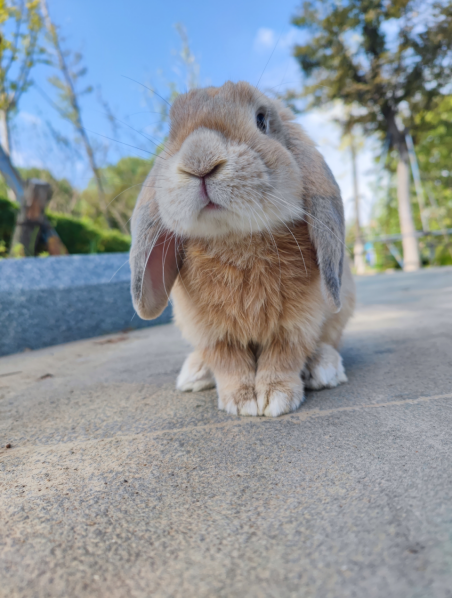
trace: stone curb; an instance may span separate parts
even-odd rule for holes
[[[0,356],[14,353],[122,331],[141,328],[170,322],[172,315],[171,306],[167,307],[163,314],[153,321],[144,321],[135,314],[130,295],[130,271],[127,253],[93,255],[76,255],[56,257],[13,259],[0,260]]]

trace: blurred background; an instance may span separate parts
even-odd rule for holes
[[[126,252],[130,244],[130,217],[139,191],[168,133],[168,107],[177,95],[195,87],[222,85],[226,80],[246,80],[292,107],[299,121],[319,146],[341,187],[347,218],[347,247],[358,274],[452,264],[452,1],[364,0],[333,1],[255,0],[222,2],[131,0],[90,1],[86,0],[6,0],[0,3],[0,255],[4,260],[13,257]]]

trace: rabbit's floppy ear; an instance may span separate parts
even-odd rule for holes
[[[325,176],[330,182],[328,192],[322,194],[322,187],[328,186],[319,186],[319,191],[313,190],[312,194],[306,196],[304,204],[306,212],[305,216],[308,226],[310,238],[316,250],[318,263],[327,297],[332,308],[337,312],[341,309],[341,303],[340,292],[344,257],[345,235],[345,226],[343,205],[339,189],[329,168],[320,155]]]
[[[331,171],[311,140],[305,133],[301,126],[293,122],[293,114],[286,109],[281,116],[284,122],[287,144],[299,167],[303,182],[303,219],[307,222],[311,241],[316,250],[318,264],[322,279],[323,290],[327,300],[333,310],[337,312],[341,309],[340,291],[344,257],[345,237],[345,225],[343,205],[339,188]]]
[[[173,233],[164,228],[158,213],[154,190],[151,186],[152,177],[149,177],[144,186],[134,212],[132,224],[132,247],[130,253],[130,263],[132,275],[131,286],[133,305],[139,316],[144,319],[153,319],[160,315],[168,304],[170,293],[182,263],[181,247]]]

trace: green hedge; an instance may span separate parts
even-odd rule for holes
[[[116,230],[110,229],[112,230],[101,230],[101,238],[98,245],[98,252],[105,253],[124,252],[128,252],[130,248],[131,244],[131,240],[130,236],[125,235]]]
[[[108,230],[97,228],[88,218],[78,219],[69,215],[48,211],[46,213],[50,221],[70,254],[106,253],[121,252],[129,252],[131,241],[130,237],[122,234],[118,231],[112,229]]]
[[[19,212],[19,205],[16,203],[4,198],[0,198],[0,256],[6,254],[9,250],[17,216]]]
[[[70,254],[108,253],[129,251],[131,242],[130,237],[123,234],[116,230],[107,230],[98,228],[87,218],[80,219],[61,213],[46,211],[47,216]],[[19,209],[17,204],[6,199],[0,198],[0,242],[4,242],[7,251],[10,245],[16,219]]]
[[[47,211],[46,213],[50,221],[70,254],[79,254],[96,253],[101,236],[100,231],[88,220],[75,218],[69,215]]]

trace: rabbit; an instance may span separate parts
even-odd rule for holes
[[[227,82],[221,87],[197,88],[177,97],[170,110],[170,134],[140,193],[132,216],[131,288],[134,307],[142,319],[154,319],[164,310],[172,293],[174,318],[184,337],[194,346],[176,381],[180,391],[198,391],[216,386],[219,408],[231,414],[275,417],[297,409],[304,399],[304,388],[317,389],[339,385],[347,380],[338,348],[344,327],[354,310],[355,290],[348,260],[344,260],[344,213],[339,187],[320,153],[296,120],[293,113],[279,101],[269,98],[247,82]]]

